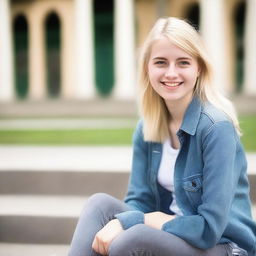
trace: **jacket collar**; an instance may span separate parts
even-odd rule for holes
[[[198,123],[200,118],[202,106],[200,100],[197,98],[199,97],[194,97],[192,100],[185,113],[182,124],[178,133],[179,135],[181,130],[191,135],[195,135]]]

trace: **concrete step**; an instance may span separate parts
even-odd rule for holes
[[[3,119],[0,119],[0,130],[60,130],[68,130],[89,129],[119,129],[130,128],[134,129],[137,122],[137,118],[14,118],[7,118]]]
[[[0,171],[0,195],[13,194],[23,194],[46,195],[76,195],[84,196],[99,192],[99,191],[107,193],[121,199],[123,198],[127,190],[127,188],[129,173],[120,171],[121,172],[87,171],[13,171]]]
[[[41,244],[28,244],[8,243],[0,243],[0,256],[66,256],[68,252],[69,248],[69,245],[61,245],[49,244],[45,245]]]
[[[20,196],[6,195],[4,196],[0,196],[0,203],[1,207],[0,212],[0,241],[8,243],[40,244],[70,244],[76,224],[81,211],[86,202],[87,198],[86,197],[58,196]],[[253,216],[256,220],[256,205],[253,206]]]
[[[0,206],[1,204],[0,212],[0,241],[3,242],[19,243],[62,244],[66,244],[70,243],[80,213],[87,199],[86,197],[58,196],[18,196],[7,195],[3,196],[0,196]]]
[[[110,97],[111,98],[101,98],[90,100],[75,100],[53,99],[47,99],[40,101],[34,101],[30,100],[9,102],[0,102],[0,118],[9,118],[40,117],[79,117],[133,117],[138,115],[138,108],[136,99],[128,100],[116,100]],[[239,114],[256,114],[256,105],[255,96],[235,95],[231,95],[231,98]]]
[[[0,145],[0,154],[1,158],[0,165],[0,170],[7,171],[85,171],[103,171],[107,172],[116,171],[129,171],[131,166],[132,148],[129,146],[58,146],[32,146]]]
[[[0,154],[1,158],[0,165],[0,194],[19,194],[68,195],[84,195],[102,191],[112,194],[118,197],[122,198],[126,190],[128,178],[130,170],[132,154],[132,148],[129,146],[109,146],[95,147],[87,146],[77,147],[53,146],[49,147],[31,146],[0,146]],[[253,202],[256,202],[256,154],[251,153],[247,153],[248,165],[248,171],[251,187],[251,195]]]
[[[24,171],[0,171],[0,195],[6,195],[11,194],[15,195],[19,194],[48,195],[62,195],[73,196],[71,195],[83,196],[90,195],[99,192],[104,192],[112,195],[120,199],[124,197],[127,190],[127,186],[129,178],[129,171],[116,171],[112,172],[98,171]],[[250,196],[253,203],[256,204],[256,175],[252,174],[249,174],[250,189]]]
[[[97,192],[106,192],[121,199],[125,195],[128,180],[131,161],[131,147],[32,147],[0,146],[0,224],[0,241],[9,243],[40,244],[69,244],[76,225],[79,214],[88,196]],[[254,154],[249,155],[249,178],[251,185],[251,198],[256,206],[256,158]],[[35,250],[33,255],[39,255]],[[254,219],[256,210],[254,209]]]
[[[117,100],[106,98],[107,99],[101,98],[103,99],[98,98],[98,99],[82,101],[83,100],[65,100],[57,99],[38,101],[32,101],[28,100],[24,101],[6,102],[0,102],[0,117],[5,118],[44,117],[53,117],[57,118],[62,117],[66,118],[67,117],[136,117],[138,112],[137,109],[137,105],[135,100]]]

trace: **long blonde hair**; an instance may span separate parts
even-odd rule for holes
[[[197,59],[200,70],[200,73],[195,88],[194,93],[200,100],[203,103],[208,101],[216,107],[226,113],[233,123],[239,136],[240,132],[239,124],[235,110],[232,103],[218,91],[218,88],[212,84],[213,71],[203,43],[199,34],[190,24],[183,20],[176,18],[170,17],[168,18],[162,18],[157,21],[148,36],[141,50],[141,55],[139,65],[139,82],[140,104],[140,110],[144,120],[144,139],[147,141],[164,142],[169,136],[168,126],[169,118],[169,113],[164,101],[154,90],[150,83],[148,75],[148,64],[153,44],[163,36],[167,37],[171,42],[193,57]]]

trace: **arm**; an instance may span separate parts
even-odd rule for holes
[[[123,229],[118,219],[113,219],[96,234],[93,242],[92,247],[94,251],[101,254],[102,255],[107,255],[109,247],[112,241],[123,232]],[[174,216],[173,215],[169,215],[161,212],[151,212],[153,213],[149,213],[145,214],[145,224],[153,228],[159,229],[160,230],[163,224],[170,220],[174,218]]]
[[[127,229],[135,224],[144,223],[144,212],[151,212],[155,210],[155,199],[150,186],[148,171],[149,154],[148,150],[149,146],[147,142],[144,141],[142,127],[143,125],[141,120],[137,126],[136,130],[133,137],[133,154],[132,169],[129,182],[127,195],[125,199],[126,204],[130,206],[131,211],[118,214],[114,217],[118,218],[121,223],[123,228]]]
[[[144,141],[143,134],[143,124],[141,120],[137,126],[136,130],[133,137],[133,147],[132,168],[128,188],[127,194],[125,198],[125,203],[127,203],[132,209],[147,212],[154,210],[155,206],[155,200],[153,194],[151,190],[148,171],[149,171],[149,160],[150,162],[149,156],[150,152],[149,151],[149,143]]]
[[[203,174],[203,185],[202,204],[197,208],[198,215],[176,217],[174,220],[170,221],[163,225],[163,230],[177,235],[191,244],[199,248],[206,249],[214,246],[220,239],[227,225],[229,213],[234,195],[235,188],[238,181],[239,173],[234,171],[236,156],[236,152],[237,138],[233,127],[231,123],[227,121],[224,121],[213,124],[211,128],[205,132],[202,138],[203,158],[204,163]]]

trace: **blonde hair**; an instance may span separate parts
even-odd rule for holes
[[[144,120],[144,139],[147,141],[164,142],[169,136],[168,124],[170,116],[164,101],[154,90],[150,83],[148,75],[148,64],[151,52],[152,45],[158,40],[164,36],[168,38],[172,43],[196,59],[199,65],[200,73],[195,86],[194,93],[200,100],[203,103],[208,101],[216,107],[226,113],[233,123],[239,136],[240,132],[239,124],[235,110],[232,103],[217,90],[219,89],[212,85],[212,78],[213,74],[212,67],[209,61],[206,51],[199,34],[190,24],[183,20],[171,17],[169,18],[162,18],[158,20],[150,32],[141,50],[141,56],[139,64],[139,82],[140,104],[140,110]]]

